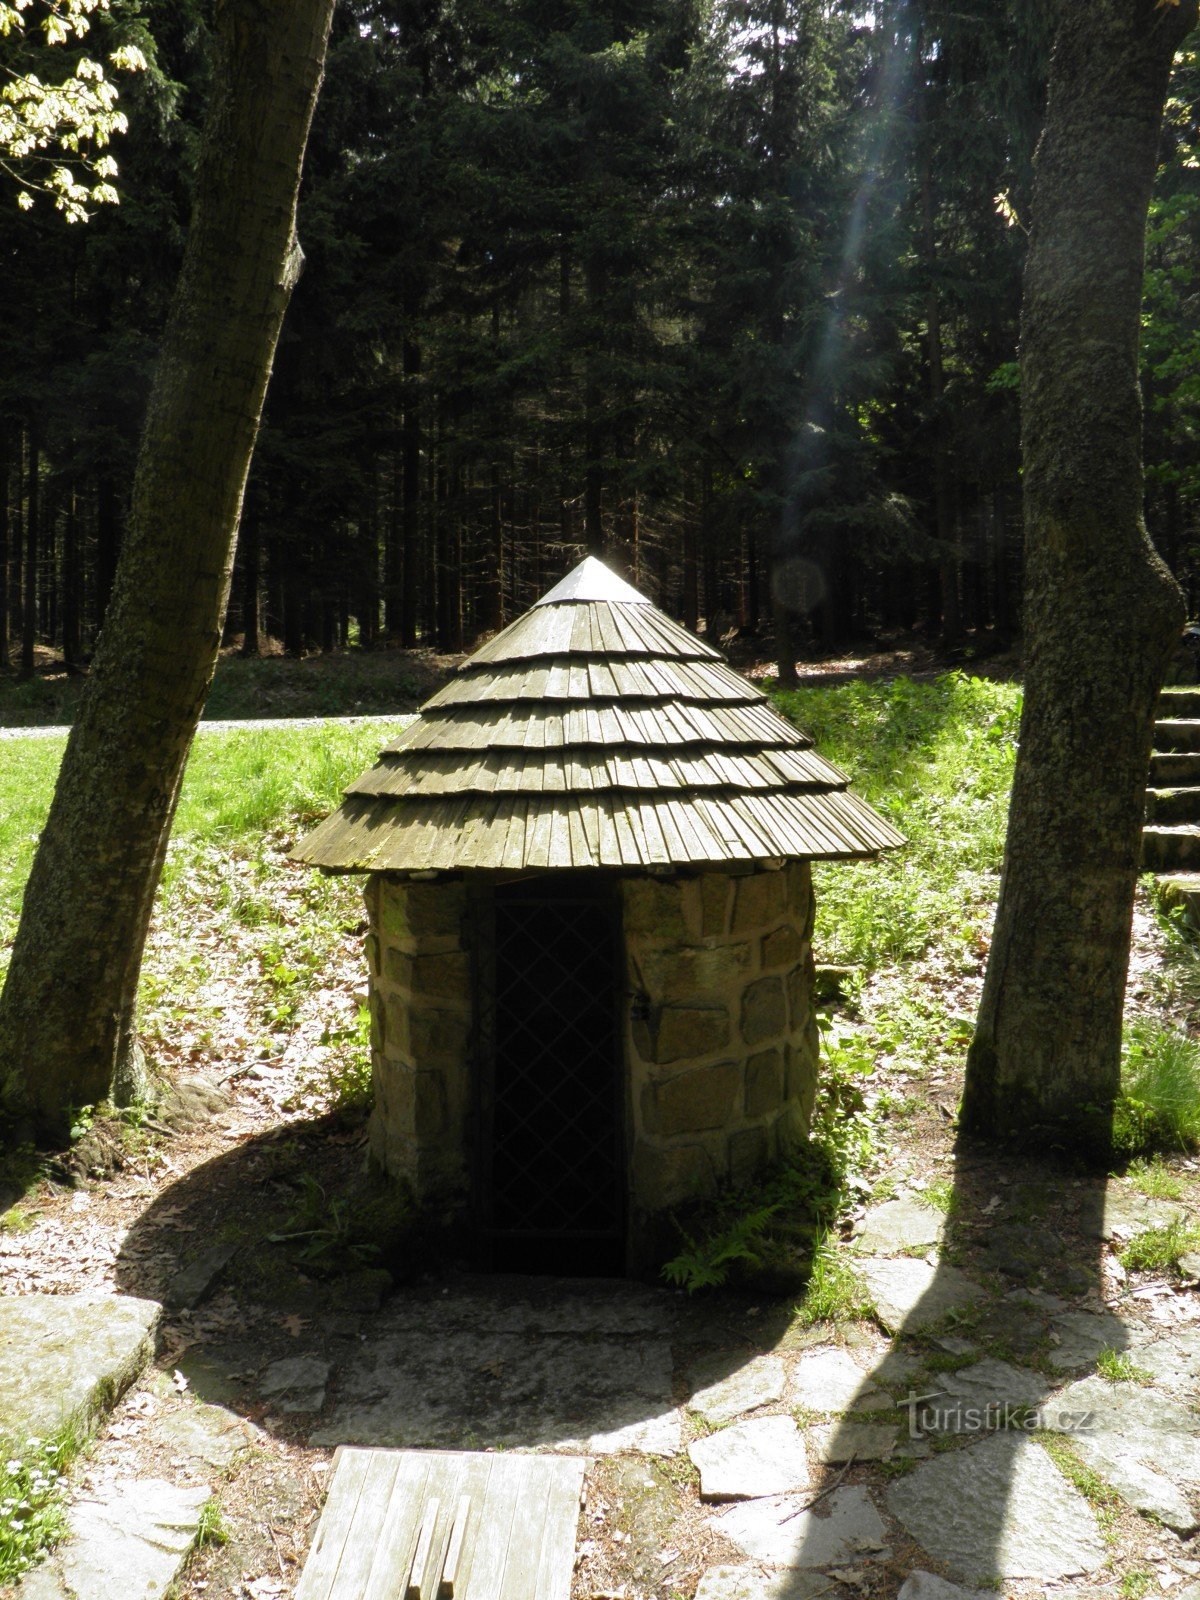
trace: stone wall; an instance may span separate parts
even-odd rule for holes
[[[429,1203],[467,1197],[470,1187],[469,1165],[475,1104],[472,1062],[474,1013],[467,888],[452,878],[419,884],[376,874],[368,879],[365,895],[370,924],[367,946],[370,980],[372,1068],[375,1105],[370,1124],[370,1158],[379,1169],[408,1183],[417,1199]]]
[[[622,884],[628,984],[633,995],[627,1045],[632,1155],[631,1206],[635,1214],[652,1213],[707,1197],[726,1179],[741,1183],[806,1139],[816,1090],[818,1037],[813,1007],[813,898],[810,865],[794,862],[776,871],[708,872],[691,877],[626,879]]]

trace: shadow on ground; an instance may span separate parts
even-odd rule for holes
[[[687,1500],[703,1600],[760,1600],[857,1593],[890,1598],[916,1570],[1001,1589],[1024,1580],[1067,1584],[1066,1593],[1089,1594],[1114,1559],[1113,1532],[1130,1505],[1162,1509],[1174,1492],[1176,1525],[1191,1515],[1177,1484],[1200,1484],[1200,1422],[1163,1394],[1147,1433],[1145,1388],[1098,1379],[1128,1347],[1170,1391],[1172,1363],[1200,1362],[1143,1326],[1105,1310],[1100,1293],[1105,1237],[1121,1227],[1101,1176],[965,1146],[955,1154],[951,1200],[944,1216],[911,1196],[869,1214],[855,1250],[878,1313],[874,1320],[804,1328],[789,1300],[729,1293],[700,1298],[626,1281],[481,1275],[454,1261],[389,1258],[394,1287],[347,1225],[317,1268],[269,1235],[288,1232],[304,1183],[336,1201],[361,1194],[362,1132],[326,1122],[254,1139],[195,1170],[165,1193],[127,1236],[117,1272],[122,1291],[167,1300],[164,1356],[188,1376],[194,1395],[235,1409],[290,1442],[457,1448],[556,1448],[661,1463],[669,1479],[670,1515],[656,1523],[656,1545],[675,1540]],[[793,1419],[804,1443],[799,1474],[785,1489],[701,1510],[686,1452],[701,1440],[750,1441],[766,1416],[776,1442]],[[679,1565],[661,1577],[660,1593],[681,1593]]]

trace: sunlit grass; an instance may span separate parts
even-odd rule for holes
[[[1020,709],[1019,687],[951,673],[930,681],[855,682],[778,694],[777,702],[815,741],[818,749],[850,775],[855,793],[888,815],[907,837],[907,846],[874,862],[822,864],[815,870],[822,957],[872,968],[937,950],[947,962],[974,968],[990,929],[1002,855]]]

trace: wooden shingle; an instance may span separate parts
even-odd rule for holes
[[[712,648],[673,622],[591,557],[524,615],[480,649],[347,791],[343,804],[297,847],[294,859],[333,870],[364,871],[680,866],[795,858],[851,858],[871,855],[904,842],[890,822],[847,790],[847,777],[812,748],[812,742]]]

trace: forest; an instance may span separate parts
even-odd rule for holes
[[[306,263],[285,324],[246,501],[225,643],[248,653],[422,644],[454,652],[518,614],[584,549],[603,554],[689,627],[779,637],[785,682],[788,656],[914,630],[975,656],[1010,645],[1021,629],[1022,563],[1016,340],[1031,181],[1055,11],[1036,0],[803,5],[790,0],[491,6],[476,0],[348,0],[338,8],[302,186],[299,233]],[[121,87],[130,129],[117,143],[120,203],[69,229],[49,205],[0,209],[0,241],[8,286],[0,409],[0,665],[29,675],[50,650],[73,671],[85,667],[111,591],[152,367],[179,263],[210,70],[210,17],[199,0],[115,0],[104,31],[141,47],[150,66]],[[1158,547],[1194,604],[1196,502],[1200,70],[1187,54],[1175,72],[1150,223],[1142,363],[1146,410],[1147,516]]]
[[[0,1600],[885,1600],[1200,1595],[1200,658],[1183,665],[1198,599],[1200,0],[384,0],[0,0],[0,253],[11,283],[0,388]]]

